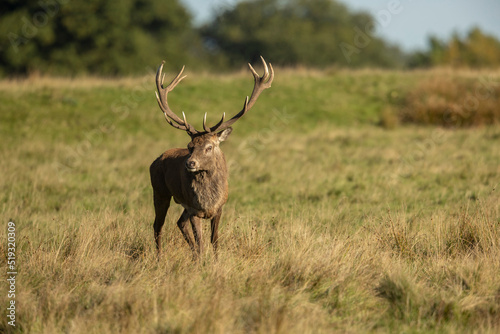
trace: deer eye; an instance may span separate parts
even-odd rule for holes
[[[206,151],[207,153],[211,152],[213,147],[210,145],[211,146],[207,146]]]

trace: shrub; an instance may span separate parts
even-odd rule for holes
[[[399,115],[402,122],[429,125],[438,125],[446,127],[463,127],[480,126],[500,123],[500,84],[474,79],[447,76],[449,77],[438,77],[423,80],[401,100]]]

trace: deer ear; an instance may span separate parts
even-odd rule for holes
[[[219,141],[220,142],[221,142],[225,141],[230,134],[231,134],[232,130],[232,128],[230,127],[222,131],[217,134]]]

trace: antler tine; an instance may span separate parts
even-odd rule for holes
[[[268,87],[271,87],[271,84],[274,79],[274,70],[271,63],[269,63],[270,71],[270,76],[268,82],[267,80]]]
[[[255,79],[259,81],[264,83],[269,84],[269,88],[271,83],[274,78],[274,71],[270,62],[268,67],[263,57],[261,56],[260,56],[264,69],[264,74],[261,78],[259,75],[255,70],[249,62],[248,65]],[[271,69],[271,71],[269,71],[269,66]]]
[[[181,76],[185,68],[185,66],[183,66],[179,73],[177,75],[165,89],[163,86],[165,75],[165,73],[162,73],[163,68],[165,61],[162,61],[162,63],[159,67],[157,71],[157,77],[156,75],[157,82],[157,86],[167,90],[169,92],[173,90],[178,83],[184,79],[187,75]],[[158,80],[159,76],[161,76],[161,81]]]
[[[206,119],[207,113],[205,113],[203,121],[203,127],[206,133],[216,132],[223,122],[224,122],[225,118],[225,112],[224,112],[219,122],[215,125],[211,127],[207,127],[206,124]]]
[[[184,114],[184,119],[179,118],[169,107],[167,99],[167,94],[173,90],[177,85],[180,82],[186,77],[186,75],[182,75],[185,68],[184,65],[175,78],[165,87],[163,86],[165,77],[165,75],[162,71],[165,62],[163,60],[157,71],[156,78],[156,84],[158,92],[155,92],[158,104],[169,124],[178,129],[180,129],[188,132],[191,136],[197,133],[193,126],[188,123],[187,122]],[[178,124],[174,124],[174,122]]]
[[[246,113],[254,104],[257,100],[259,96],[265,89],[270,88],[274,78],[274,70],[270,62],[268,66],[263,57],[261,55],[261,59],[264,69],[264,73],[261,78],[250,63],[248,65],[250,70],[254,77],[254,87],[250,98],[247,96],[242,110],[239,112],[229,120],[225,122],[223,121],[224,115],[222,119],[218,124],[210,128],[210,132],[219,131],[226,129],[234,123]]]
[[[255,70],[249,62],[248,64],[249,68],[251,71],[256,81],[257,80],[259,79],[259,75]]]
[[[222,116],[220,121],[215,125],[212,127],[210,127],[208,132],[213,132],[218,131],[218,130],[222,123],[223,124],[225,117],[225,111]]]
[[[266,81],[269,76],[269,72],[268,67],[263,57],[261,55],[260,57],[264,67],[264,70],[265,72],[263,77]]]
[[[172,126],[177,129],[184,130],[186,129],[182,126],[175,123],[174,124],[172,120],[168,118],[168,116],[164,113],[165,118],[168,123]]]
[[[204,115],[203,122],[203,128],[205,132],[211,132],[209,128],[207,128],[206,121],[207,115],[207,111]]]
[[[249,109],[251,108],[258,98],[261,92],[266,89],[271,87],[274,77],[274,70],[270,62],[268,67],[263,57],[261,55],[260,57],[264,67],[264,74],[261,78],[249,63],[249,67],[253,74],[254,75],[255,83],[253,91],[249,101]]]
[[[167,87],[168,88],[170,88],[169,91],[173,90],[178,83],[184,79],[187,75],[181,76],[185,68],[185,66],[183,66],[181,70],[178,74]]]
[[[155,92],[157,100],[158,103],[166,120],[169,124],[175,128],[182,130],[187,131],[184,125],[182,123],[182,125],[175,123],[170,119],[166,112],[163,111],[163,107],[160,99],[157,92]]]
[[[244,101],[244,105],[242,110],[237,114],[230,119],[224,123],[225,113],[223,113],[222,119],[214,126],[210,128],[210,132],[221,131],[229,127],[245,114],[248,110],[249,109],[248,105],[249,101],[248,95]]]
[[[188,124],[186,118],[185,114],[182,110],[183,120],[184,125]]]

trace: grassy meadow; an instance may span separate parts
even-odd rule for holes
[[[323,72],[277,69],[272,88],[264,92],[252,110],[234,125],[234,131],[223,147],[230,169],[230,196],[221,221],[219,260],[215,260],[210,246],[199,261],[193,261],[189,249],[175,223],[182,210],[172,203],[163,231],[163,254],[157,262],[153,239],[154,213],[148,167],[167,148],[187,146],[189,136],[167,125],[154,98],[154,73],[138,78],[109,80],[92,78],[72,79],[42,78],[0,81],[0,207],[2,222],[0,250],[7,255],[7,224],[11,219],[16,225],[16,328],[9,325],[5,314],[0,319],[0,333],[347,333],[380,332],[496,333],[500,332],[500,119],[483,115],[499,112],[500,106],[490,101],[499,98],[500,73],[438,70],[409,72],[367,70],[353,71],[332,70]],[[189,120],[199,127],[207,110],[209,123],[217,122],[223,111],[230,115],[239,111],[253,84],[250,72],[216,75],[187,71],[188,76],[170,95],[169,103],[177,114],[184,110]],[[426,82],[446,81],[429,86],[444,89],[458,78],[476,83],[451,97],[456,109],[485,110],[480,122],[464,122],[462,118],[438,116],[424,116],[417,121],[407,117],[416,104],[419,111],[432,110],[422,104],[447,105],[441,98],[418,95]],[[0,301],[4,314],[10,300],[4,280]],[[6,256],[0,258],[2,275],[8,272]],[[209,245],[209,224],[207,220],[203,241]],[[167,64],[167,80],[176,73]]]

